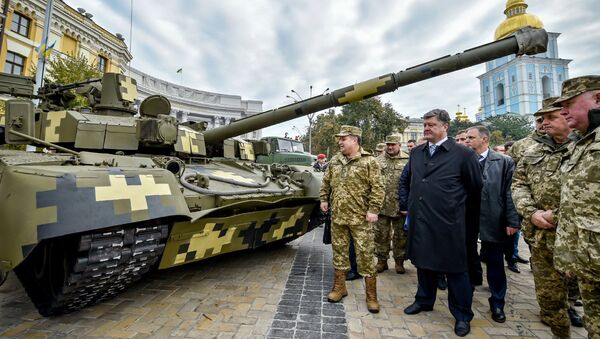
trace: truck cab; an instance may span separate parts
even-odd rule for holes
[[[256,160],[257,163],[264,163],[266,164],[275,163],[291,165],[298,165],[311,166],[316,160],[316,156],[309,153],[304,150],[304,146],[301,141],[280,137],[265,137],[260,140],[266,141],[270,146],[271,150],[268,155],[257,155]]]

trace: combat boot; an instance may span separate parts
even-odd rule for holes
[[[396,258],[395,261],[395,269],[397,274],[405,274],[404,261],[403,259]]]
[[[338,302],[344,297],[348,295],[345,282],[346,276],[346,272],[341,270],[335,270],[334,284],[332,291],[328,295],[328,302]]]
[[[384,259],[378,258],[378,261],[376,265],[376,269],[378,273],[380,273],[388,269],[387,259]]]
[[[376,281],[376,277],[365,277],[366,295],[366,300],[368,311],[372,313],[378,313],[380,308],[378,303],[377,296]]]

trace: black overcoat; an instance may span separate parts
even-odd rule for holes
[[[512,199],[511,188],[512,177],[514,170],[514,163],[511,158],[490,150],[484,163],[483,174],[483,179],[484,185],[481,193],[480,222],[480,233],[479,238],[483,241],[487,241],[497,243],[503,243],[507,240],[506,227],[511,227],[520,228],[520,224],[518,215]]]
[[[412,150],[409,162],[410,168],[410,188],[408,212],[410,222],[408,232],[407,254],[412,263],[419,268],[451,273],[468,272],[469,259],[467,255],[467,248],[476,247],[481,187],[483,186],[480,166],[475,152],[461,145],[456,144],[454,140],[449,139],[439,146],[435,154],[430,157],[427,143],[417,146]]]

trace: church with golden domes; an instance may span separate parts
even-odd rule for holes
[[[544,98],[559,95],[561,90],[562,82],[568,78],[568,65],[571,60],[559,58],[557,40],[560,33],[548,32],[549,38],[547,51],[533,56],[520,56],[510,55],[486,63],[486,72],[478,77],[480,81],[481,109],[477,116],[477,122],[493,116],[514,113],[522,115],[531,115],[539,109]],[[524,0],[507,0],[504,12],[506,19],[500,23],[495,32],[494,39],[498,40],[508,37],[519,29],[525,27],[544,28],[543,22],[535,15],[527,13],[528,6]]]

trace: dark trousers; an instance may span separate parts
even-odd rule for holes
[[[515,241],[516,235],[517,233],[514,234],[506,238],[504,245],[504,258],[509,265],[516,262],[515,254],[514,250],[515,246]]]
[[[354,242],[352,237],[350,237],[349,246],[349,255],[350,267],[351,267],[350,271],[355,273],[358,274],[356,255],[355,249]]]
[[[503,310],[505,303],[505,298],[507,290],[507,281],[504,266],[504,259],[503,259],[505,243],[497,243],[482,241],[481,246],[482,252],[485,252],[487,269],[487,280],[490,290],[491,296],[488,300],[491,308],[499,308]]]
[[[449,309],[456,320],[470,322],[474,315],[471,309],[473,293],[468,273],[464,272],[461,273],[443,273],[447,276]],[[417,268],[418,282],[418,286],[415,298],[415,302],[424,306],[433,306],[436,300],[437,286],[437,277],[440,272],[433,271],[421,268]]]

